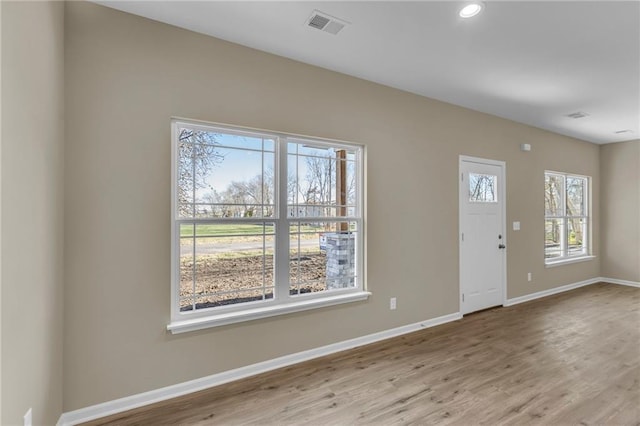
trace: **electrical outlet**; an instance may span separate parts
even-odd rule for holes
[[[397,298],[394,297],[390,298],[390,310],[395,310],[397,306],[396,303],[396,299]]]
[[[530,271],[527,275],[527,278],[530,283],[532,280],[532,274]]]
[[[29,408],[29,409],[24,416],[24,426],[32,426],[32,408]]]

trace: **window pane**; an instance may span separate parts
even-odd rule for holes
[[[178,137],[180,143],[196,144],[209,145],[220,145],[219,139],[223,136],[214,132],[210,132],[199,130],[185,126],[178,129]]]
[[[290,226],[290,268],[289,272],[290,280],[290,294],[294,295],[304,293],[317,292],[326,290],[326,253],[320,239],[324,228],[318,224],[309,224],[295,223]]]
[[[584,254],[586,253],[585,237],[586,231],[586,220],[583,218],[569,218],[567,221],[567,234],[568,256]]]
[[[194,170],[195,164],[194,155],[198,154],[194,152],[194,148],[191,144],[179,143],[178,148],[177,180],[176,199],[179,217],[191,217],[194,213],[194,205],[195,185]]]
[[[560,175],[545,173],[545,216],[564,216],[563,198],[564,184],[564,177]]]
[[[192,309],[193,298],[187,296],[193,296],[194,290],[194,267],[195,263],[194,256],[194,243],[195,229],[194,225],[180,225],[180,237],[179,255],[180,263],[179,268],[180,296],[181,296],[179,306],[181,310]]]
[[[497,202],[497,176],[481,174],[469,173],[469,201],[472,202],[491,202],[489,203]]]
[[[567,206],[567,216],[583,216],[586,214],[585,209],[584,196],[586,183],[586,179],[577,177],[573,177],[567,176],[566,180],[567,192],[567,196],[566,200]]]
[[[195,303],[195,309],[199,309],[269,299],[273,297],[274,275],[274,224],[202,224],[181,226],[180,287],[181,310],[193,310],[191,303]]]
[[[347,191],[347,205],[349,208],[347,212],[348,216],[355,216],[355,208],[357,200],[357,166],[355,161],[347,161],[346,165],[347,179],[346,185]]]
[[[290,226],[290,294],[295,295],[306,293],[356,287],[355,247],[358,233],[356,222],[340,222],[336,223],[326,222],[307,223],[303,222],[292,222]]]
[[[545,258],[553,258],[562,256],[562,240],[564,237],[564,228],[562,219],[545,220]]]
[[[179,217],[184,218],[195,217],[206,218],[228,217],[235,218],[274,217],[274,171],[275,167],[274,140],[198,131],[182,128],[180,135],[180,142],[178,150],[178,177],[177,198]]]
[[[220,147],[232,147],[245,149],[274,151],[274,140],[270,138],[264,138],[256,136],[241,134],[226,133],[217,131],[205,131],[184,126],[179,129],[179,141],[192,144],[213,145]]]
[[[333,148],[329,146],[323,145],[316,146],[310,141],[302,141],[298,142],[290,142],[288,145],[288,153],[303,156],[308,156],[315,157],[324,158],[333,151]]]
[[[297,143],[288,143],[288,217],[344,217],[355,214],[357,194],[357,169],[355,161],[357,151],[340,148],[310,146]]]

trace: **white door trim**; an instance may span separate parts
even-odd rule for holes
[[[503,181],[499,188],[498,196],[502,201],[502,222],[501,226],[504,243],[507,247],[504,254],[504,260],[502,270],[502,306],[506,306],[507,298],[507,259],[508,247],[506,221],[506,162],[502,161],[462,155],[459,156],[458,179],[458,184],[459,188],[458,199],[460,201],[460,192],[464,189],[461,177],[462,171],[462,162],[470,162],[498,166],[502,169]],[[459,252],[459,307],[458,311],[462,313],[462,296],[463,292],[462,285],[462,257],[461,253],[462,249],[461,244],[462,212],[462,207],[459,202],[458,210],[459,214],[458,240]]]

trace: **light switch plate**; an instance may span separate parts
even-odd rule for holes
[[[520,222],[518,221],[514,221],[513,224],[513,230],[515,231],[519,231],[520,229]]]

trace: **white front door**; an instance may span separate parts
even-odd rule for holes
[[[460,221],[460,281],[461,313],[464,314],[503,304],[505,281],[506,242],[504,213],[505,163],[497,161],[460,156],[460,182],[459,199]]]

